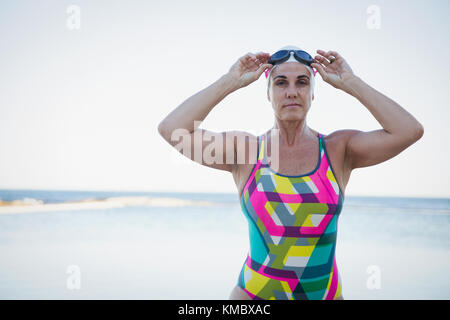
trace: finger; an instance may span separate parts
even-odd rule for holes
[[[252,53],[247,54],[250,56],[253,61],[256,61],[257,59],[256,54]]]
[[[273,67],[273,65],[271,64],[265,64],[268,66],[265,70],[264,73],[265,71],[265,76],[267,80],[268,77],[270,72]]]
[[[338,59],[342,59],[342,56],[336,51],[330,50],[326,52],[322,50],[317,50],[318,52],[327,58],[331,61],[332,60],[334,61]]]
[[[258,79],[260,75],[267,69],[271,67],[271,64],[261,64],[257,71]]]
[[[267,63],[270,58],[270,54],[268,54],[270,53],[260,52],[256,54],[257,60],[258,58],[261,62],[266,63]]]
[[[330,64],[334,62],[336,59],[337,61],[337,57],[332,54],[332,51],[328,51],[327,54],[327,56],[330,62]]]
[[[268,53],[263,52],[259,52],[253,55],[253,56],[256,60],[257,63],[267,63],[270,58],[270,54]]]
[[[249,52],[250,61],[255,65],[258,67],[263,63],[258,59],[258,58],[256,54],[250,53]]]
[[[327,66],[332,62],[328,60],[330,57],[327,52],[326,52],[322,50],[317,50],[317,52],[321,55],[319,56],[315,56],[323,59],[320,62],[326,65]]]
[[[254,54],[250,54],[250,53],[246,56],[246,60],[245,58],[247,64],[252,67],[259,67],[261,63],[256,57]]]
[[[329,56],[334,56],[336,59],[341,58],[342,58],[338,52],[334,51],[329,51],[327,52],[331,55]]]
[[[312,63],[311,66],[313,66],[313,64],[316,65],[321,66],[325,73],[327,70],[327,68],[324,64],[316,62],[317,63]]]
[[[321,55],[327,58],[329,57],[330,53],[330,51],[326,51],[319,49],[316,51]]]
[[[250,57],[246,55],[247,56],[243,56],[241,59],[242,64],[248,67],[249,65],[250,67]]]
[[[337,59],[341,57],[338,52],[334,51],[331,50],[326,52],[323,50],[318,49],[317,52],[318,53],[323,56],[329,59],[332,55],[333,56]]]
[[[316,60],[320,63],[321,63],[326,66],[327,66],[331,63],[329,61],[322,56],[317,55],[315,56],[315,60]]]
[[[257,58],[256,57],[253,53],[248,52],[248,53],[241,57],[242,60],[243,58],[243,60],[248,62],[253,61]]]
[[[250,52],[249,52],[245,54],[240,58],[245,60],[250,56]]]
[[[326,74],[324,70],[324,67],[319,63],[312,63],[311,66],[313,67],[318,71],[322,78],[323,79],[325,80],[326,76]]]
[[[323,50],[319,49],[315,51],[318,51],[316,52],[323,56],[326,56],[327,54],[328,53]]]
[[[240,58],[240,60],[243,64],[248,65],[250,62],[250,56],[247,54],[245,55]]]

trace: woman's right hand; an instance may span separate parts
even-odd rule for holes
[[[240,88],[244,87],[257,80],[264,71],[268,68],[272,67],[272,65],[267,63],[270,58],[270,53],[259,52],[255,54],[248,53],[237,60],[239,61],[232,65],[227,75],[232,78],[238,83],[238,87]]]

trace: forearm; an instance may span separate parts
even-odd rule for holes
[[[415,135],[423,131],[422,125],[408,112],[393,100],[374,89],[357,76],[355,76],[345,83],[343,90],[358,99],[371,113],[381,125],[386,132],[393,134],[399,134],[407,136]]]
[[[161,122],[158,127],[159,132],[163,135],[168,135],[170,136],[175,129],[185,129],[192,133],[196,129],[194,126],[194,121],[198,121],[197,126],[202,122],[213,108],[229,94],[237,89],[237,82],[226,74],[225,74],[212,84],[190,97],[166,116]]]

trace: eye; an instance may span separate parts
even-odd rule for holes
[[[304,80],[300,80],[299,83],[303,85],[307,85],[308,83],[308,82]],[[279,81],[275,84],[277,85],[281,85],[285,84],[285,81],[281,80],[282,81]]]

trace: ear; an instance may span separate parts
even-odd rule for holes
[[[313,101],[314,99],[314,94],[313,92],[312,99]]]

